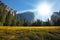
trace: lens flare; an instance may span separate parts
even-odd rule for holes
[[[52,6],[53,5],[46,3],[48,2],[44,2],[42,3],[37,5],[36,7],[36,11],[42,18],[42,20],[48,19],[51,15],[52,13],[51,14]]]

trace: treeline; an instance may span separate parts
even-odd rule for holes
[[[36,22],[32,23],[31,27],[32,26],[60,26],[60,19],[56,19],[58,20],[49,20],[46,22],[45,22],[38,20]]]

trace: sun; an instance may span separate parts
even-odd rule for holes
[[[51,13],[52,6],[49,4],[45,2],[42,3],[36,6],[36,11],[42,18],[43,21],[45,18],[49,18],[50,14],[51,15],[50,11]]]
[[[47,16],[48,14],[49,12],[50,14],[51,9],[49,5],[45,3],[42,4],[37,7],[37,9],[38,13],[43,16]]]

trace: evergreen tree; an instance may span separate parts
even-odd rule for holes
[[[11,24],[13,16],[10,12],[11,11],[9,11],[6,16],[5,23],[4,23],[6,26]]]

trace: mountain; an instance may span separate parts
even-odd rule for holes
[[[52,20],[55,20],[60,19],[60,12],[54,12],[52,16],[51,17]]]
[[[28,12],[30,11],[19,14],[17,14],[15,15],[19,18],[28,20],[29,22],[33,22],[34,21],[34,17],[35,17],[33,12]]]
[[[58,26],[60,26],[60,11],[58,12],[54,12],[52,16],[51,15],[51,20],[53,23],[53,25]]]
[[[6,5],[2,2],[0,0],[0,26],[17,26],[25,24],[23,22],[23,20],[21,20],[15,16],[18,12],[15,10],[14,10]]]

